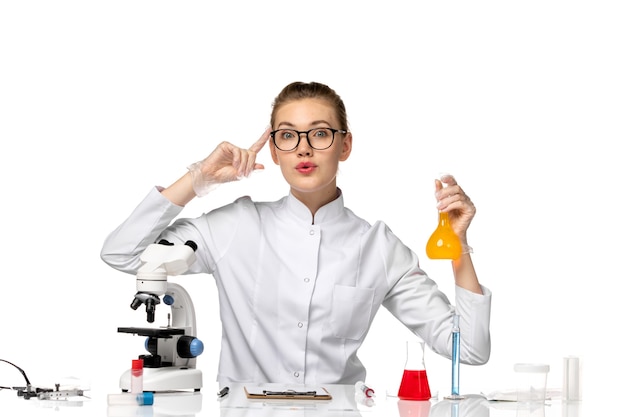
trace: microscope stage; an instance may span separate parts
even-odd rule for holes
[[[127,327],[119,327],[117,332],[123,333],[127,333],[136,334],[142,336],[162,338],[170,338],[177,335],[184,335],[184,329],[178,328],[149,328]]]

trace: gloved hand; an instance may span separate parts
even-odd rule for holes
[[[219,184],[238,180],[249,176],[253,170],[264,169],[263,165],[256,162],[256,157],[258,153],[263,147],[270,137],[270,128],[268,127],[260,138],[248,149],[242,149],[228,142],[222,142],[216,148],[208,157],[201,161],[195,162],[188,167],[192,178],[192,184],[194,191],[198,197],[203,197],[216,188]]]

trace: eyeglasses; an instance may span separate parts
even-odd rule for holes
[[[338,132],[344,134],[348,132],[345,130],[329,128],[316,128],[306,131],[299,131],[291,129],[280,129],[270,132],[274,144],[280,151],[291,151],[295,149],[299,146],[301,135],[305,134],[308,143],[310,147],[316,150],[323,150],[328,148],[334,143],[334,135]]]

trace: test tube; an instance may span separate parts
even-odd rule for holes
[[[460,395],[459,386],[460,357],[460,334],[459,315],[454,314],[453,319],[452,338],[451,357],[452,366],[451,385],[451,394],[443,398],[450,400],[461,400],[465,398],[464,396]]]
[[[451,396],[460,396],[459,387],[460,356],[460,336],[459,319],[459,315],[454,315],[453,321],[452,340],[452,377]]]
[[[376,396],[373,389],[368,386],[362,381],[358,381],[355,385],[356,393],[359,394],[363,395],[368,398],[372,398]]]
[[[143,393],[143,359],[136,359],[132,360],[130,392],[134,394]]]
[[[109,394],[107,399],[108,405],[113,406],[120,405],[153,405],[154,399],[154,394],[151,392],[143,392],[141,393],[131,393]]]

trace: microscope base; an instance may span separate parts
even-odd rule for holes
[[[197,369],[173,366],[154,368],[144,368],[143,373],[143,391],[154,392],[160,392],[184,390],[190,390],[199,391],[202,387],[202,372]],[[124,391],[130,391],[130,376],[131,370],[126,370],[120,378],[120,388]]]

